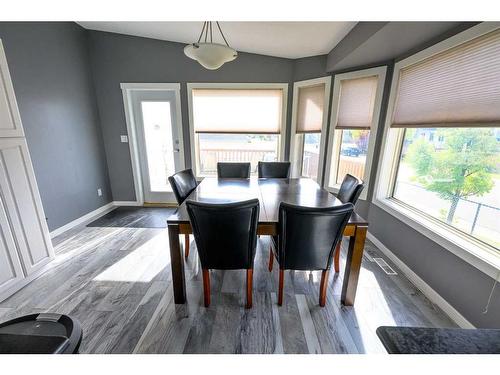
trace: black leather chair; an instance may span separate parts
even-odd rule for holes
[[[279,208],[278,236],[273,237],[268,271],[272,271],[273,263],[273,252],[279,264],[279,279],[278,306],[283,304],[284,270],[322,270],[319,298],[319,306],[325,306],[328,275],[333,259],[335,248],[341,239],[346,225],[353,211],[353,204],[347,203],[339,206],[320,208],[303,207],[282,202]]]
[[[218,178],[246,178],[246,179],[250,178],[250,163],[244,163],[222,162],[217,162],[217,172]]]
[[[258,198],[246,201],[226,204],[212,204],[189,201],[186,202],[202,268],[203,275],[204,303],[205,307],[210,306],[210,286],[209,269],[231,270],[240,269],[247,269],[246,280],[247,285],[246,292],[246,308],[252,308],[252,294],[253,268],[257,239],[256,235],[259,212],[259,203]]]
[[[364,188],[364,184],[362,180],[356,177],[349,174],[346,174],[340,187],[337,197],[342,203],[351,203],[355,205],[360,195]],[[335,251],[334,262],[334,269],[337,274],[340,269],[340,260],[341,242],[340,240]]]
[[[258,178],[289,178],[290,170],[290,162],[262,162],[258,161]]]
[[[169,182],[171,186],[175,197],[179,206],[180,206],[189,195],[197,186],[197,182],[194,174],[192,169],[186,169],[168,177]],[[186,259],[189,255],[189,246],[190,242],[188,233],[185,236],[185,247],[184,245]]]
[[[364,188],[364,184],[362,180],[356,177],[349,174],[346,174],[343,180],[339,190],[337,194],[337,198],[343,203],[351,203],[354,205],[357,201],[361,193]]]

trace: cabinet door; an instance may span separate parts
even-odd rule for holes
[[[16,249],[15,244],[8,221],[3,201],[0,200],[0,301],[7,296],[6,294],[8,290],[15,286],[16,283],[24,278],[24,276],[19,258]]]
[[[6,58],[1,40],[0,41],[0,137],[23,137],[24,135],[13,87],[11,80]]]
[[[23,138],[0,138],[0,192],[3,199],[7,214],[25,273],[29,275],[53,259],[54,254],[32,166],[26,143]]]

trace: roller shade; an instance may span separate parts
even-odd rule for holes
[[[451,127],[498,126],[500,122],[500,28],[496,30],[438,54],[405,68],[400,71],[399,84],[392,121],[392,127]]]
[[[378,76],[370,76],[361,78],[341,80],[340,96],[336,128],[339,129],[348,129],[357,128],[368,129],[372,126],[374,108],[378,82]]]
[[[193,99],[193,119],[195,132],[200,133],[266,134],[279,134],[281,129],[282,115],[282,106],[283,94],[281,89],[194,89],[192,93]]]
[[[325,84],[321,84],[317,85],[298,88],[297,119],[297,124],[296,133],[304,133],[321,132],[322,129],[325,97]]]

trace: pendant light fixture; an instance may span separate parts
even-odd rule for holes
[[[232,61],[238,56],[237,51],[229,46],[220,26],[218,21],[215,23],[226,45],[213,42],[213,31],[212,26],[213,22],[207,21],[203,23],[203,27],[197,42],[185,46],[184,51],[186,56],[199,62],[204,68],[211,70],[215,70],[221,67],[224,63]],[[203,42],[200,41],[204,38]]]

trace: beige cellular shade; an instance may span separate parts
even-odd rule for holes
[[[341,80],[340,96],[336,128],[341,129],[347,129],[358,128],[369,129],[372,124],[378,80],[378,76],[370,76],[361,78]]]
[[[321,132],[322,129],[325,97],[325,84],[313,85],[315,86],[300,87],[298,90],[297,117],[297,124],[296,133],[304,133]]]
[[[192,93],[193,101],[192,105],[193,113],[194,130],[198,133],[222,133],[245,134],[279,134],[281,129],[283,93],[281,89],[194,89]]]
[[[400,71],[399,84],[392,122],[392,127],[452,127],[498,126],[500,122],[500,28],[494,31],[438,54],[405,68]]]

